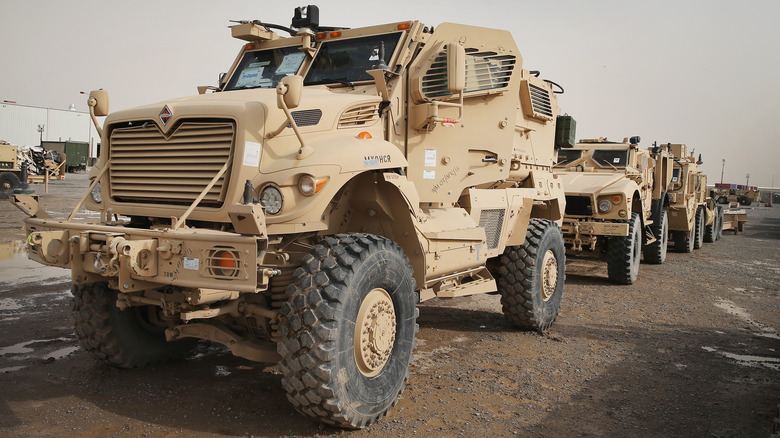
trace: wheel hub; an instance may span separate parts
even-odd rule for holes
[[[394,344],[396,332],[396,318],[393,303],[389,294],[384,289],[378,288],[369,292],[363,301],[359,310],[355,325],[354,345],[356,362],[359,370],[366,377],[377,376],[389,359]]]
[[[547,250],[544,256],[542,264],[542,297],[545,302],[551,298],[556,288],[558,279],[558,267],[556,258],[552,250]]]

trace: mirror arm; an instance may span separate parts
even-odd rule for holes
[[[272,138],[278,135],[289,125],[291,126],[301,145],[297,153],[297,159],[302,160],[308,157],[313,153],[313,149],[305,144],[303,137],[300,132],[295,121],[292,116],[290,111],[284,99],[284,96],[290,88],[286,85],[279,83],[277,87],[277,105],[285,113],[287,120],[278,128],[274,131],[266,134],[266,138]]]
[[[103,129],[99,124],[95,115],[94,109],[97,104],[97,100],[91,96],[88,100],[89,111],[91,119],[93,123],[100,138],[104,137],[103,136]]]

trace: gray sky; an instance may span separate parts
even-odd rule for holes
[[[726,160],[724,182],[744,184],[746,173],[750,173],[750,185],[780,186],[780,74],[780,0],[711,1],[663,0],[647,1],[571,0],[523,2],[518,0],[422,2],[418,0],[379,2],[345,0],[311,1],[320,7],[320,24],[353,27],[417,19],[428,25],[452,22],[505,29],[513,33],[527,69],[541,70],[542,77],[559,83],[567,90],[559,99],[560,108],[577,119],[577,138],[641,136],[643,147],[658,142],[686,143],[702,156],[710,184],[720,181],[722,159]],[[290,26],[293,8],[306,2],[222,1],[189,0],[114,2],[102,0],[56,1],[0,0],[0,100],[65,109],[71,103],[86,112],[85,98],[77,93],[103,87],[109,91],[112,111],[196,93],[196,85],[214,85],[220,72],[227,71],[243,42],[230,38],[228,19],[255,19]]]

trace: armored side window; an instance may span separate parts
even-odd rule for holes
[[[335,40],[323,42],[304,80],[304,85],[310,85],[336,83],[347,83],[373,80],[373,77],[365,71],[380,68],[381,62],[389,63],[399,41],[401,33],[394,33],[339,40]],[[385,60],[380,60],[381,46],[384,45]]]

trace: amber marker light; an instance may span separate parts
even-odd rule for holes
[[[411,28],[411,23],[400,23],[402,24],[398,24],[397,29],[400,30],[407,30]]]
[[[619,204],[621,202],[622,198],[622,197],[618,195],[614,195],[616,196],[613,196],[612,201],[615,204]]]
[[[338,31],[334,31],[329,34],[331,38],[336,38],[342,36],[342,32]]]
[[[247,51],[252,50],[256,49],[254,44],[246,44],[245,48]]]
[[[365,131],[361,132],[360,132],[357,137],[364,140],[368,139],[372,139],[372,138],[371,134]]]
[[[315,178],[310,175],[302,175],[299,180],[298,185],[299,190],[302,194],[306,196],[310,196],[317,193],[322,190],[322,189],[328,181],[330,179],[327,177]]]
[[[237,267],[236,259],[232,253],[227,251],[222,251],[216,255],[219,263],[219,266],[225,268],[231,268],[233,269]]]
[[[327,33],[320,33],[316,34],[316,39],[321,40],[321,39],[325,39],[327,37]]]

